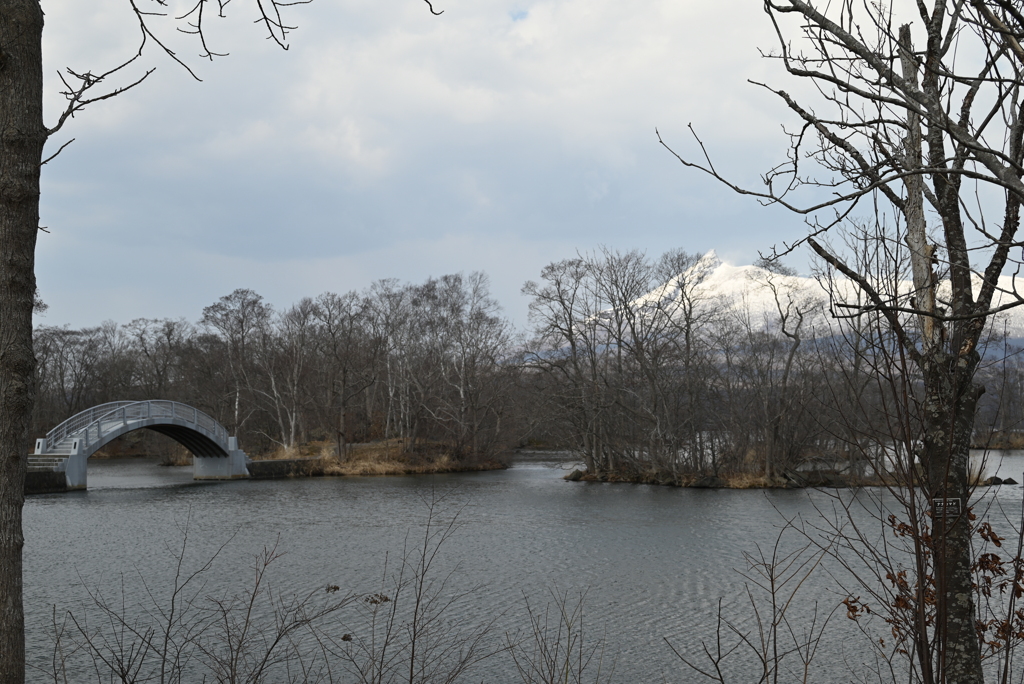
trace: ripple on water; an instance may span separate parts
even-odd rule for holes
[[[546,604],[553,592],[586,590],[590,634],[604,634],[617,657],[616,682],[647,682],[688,680],[663,638],[690,652],[713,633],[713,617],[720,597],[740,626],[753,626],[743,590],[743,554],[760,546],[770,551],[784,517],[812,516],[832,502],[826,494],[800,491],[696,490],[649,486],[565,482],[562,464],[529,462],[504,471],[401,478],[354,478],[192,483],[186,469],[158,468],[150,463],[91,463],[89,492],[28,498],[25,509],[26,548],[25,557],[26,636],[32,661],[42,667],[49,659],[51,606],[83,612],[89,606],[88,587],[112,598],[120,589],[122,576],[128,602],[145,600],[142,577],[158,598],[166,593],[173,554],[182,541],[180,527],[189,519],[188,561],[197,564],[229,539],[208,579],[207,592],[220,594],[244,589],[255,553],[274,543],[284,555],[274,568],[273,581],[293,589],[338,584],[344,591],[377,591],[386,556],[393,565],[405,546],[419,543],[432,499],[442,521],[458,510],[458,527],[441,557],[441,572],[454,571],[458,587],[482,587],[457,609],[455,616],[482,622],[498,617],[500,632],[525,626],[525,596],[534,606]],[[826,578],[806,588],[809,604],[836,605],[839,599],[834,583]],[[515,681],[510,663],[496,661],[487,667],[488,681]],[[839,657],[844,644],[839,627],[822,660]],[[1020,492],[1006,488],[998,497],[1019,502]]]

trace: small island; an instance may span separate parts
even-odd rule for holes
[[[505,469],[510,464],[506,457],[460,454],[441,443],[417,443],[411,447],[406,440],[391,439],[374,442],[344,445],[345,457],[339,457],[337,445],[324,442],[314,442],[292,449],[279,449],[255,458],[248,465],[252,479],[274,479],[288,477],[315,477],[420,475]]]

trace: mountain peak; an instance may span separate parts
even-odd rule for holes
[[[715,250],[711,249],[704,253],[700,258],[695,265],[695,267],[699,266],[703,269],[711,270],[715,269],[723,264],[722,260],[718,256]]]

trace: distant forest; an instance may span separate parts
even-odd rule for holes
[[[718,261],[676,250],[654,260],[639,252],[602,251],[549,264],[522,292],[530,299],[530,329],[518,330],[502,316],[483,273],[445,275],[416,285],[381,279],[363,291],[321,294],[278,311],[251,290],[237,290],[205,308],[200,320],[144,319],[80,329],[40,325],[35,331],[37,391],[33,428],[36,437],[82,409],[115,400],[170,399],[194,405],[224,423],[251,455],[317,442],[343,456],[349,443],[401,439],[409,451],[441,447],[455,459],[490,458],[517,447],[573,450],[593,473],[680,483],[699,475],[748,473],[773,480],[806,462],[858,464],[876,455],[897,435],[913,430],[914,417],[895,414],[891,397],[900,374],[916,372],[900,360],[897,346],[870,314],[837,318],[825,288],[766,263],[750,270],[740,296],[708,286]],[[976,442],[1014,440],[1024,409],[1024,366],[1006,334],[991,334],[980,379],[988,387],[976,424]]]

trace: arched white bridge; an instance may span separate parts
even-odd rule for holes
[[[237,437],[229,436],[227,429],[207,414],[183,403],[164,400],[122,401],[99,405],[75,415],[48,432],[46,437],[36,440],[35,452],[28,457],[28,470],[33,471],[49,471],[64,472],[68,489],[85,489],[87,481],[87,458],[114,439],[134,430],[147,429],[166,435],[186,447],[193,455],[195,479],[231,479],[248,477],[247,456],[237,447]]]

